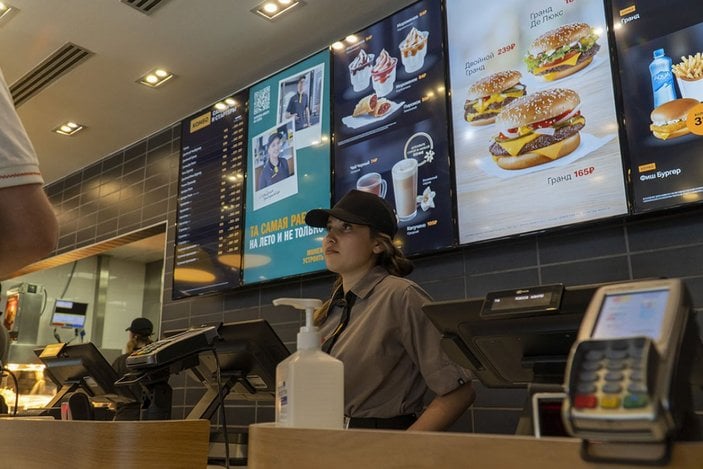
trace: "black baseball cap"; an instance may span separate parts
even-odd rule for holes
[[[351,190],[330,209],[314,209],[306,213],[305,221],[309,226],[324,228],[327,224],[328,218],[332,216],[345,222],[369,226],[393,238],[398,230],[396,216],[391,206],[383,199],[371,193],[357,190]]]
[[[153,326],[152,322],[148,319],[143,317],[138,317],[133,320],[131,324],[126,330],[138,335],[145,336],[150,336],[153,332]]]
[[[283,139],[283,135],[279,132],[277,131],[268,136],[268,144],[270,144],[276,139],[282,140]]]

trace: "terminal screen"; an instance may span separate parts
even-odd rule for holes
[[[660,339],[669,293],[668,289],[644,291],[615,294],[605,296],[592,337],[596,339],[602,339],[643,336],[648,337],[655,341]]]

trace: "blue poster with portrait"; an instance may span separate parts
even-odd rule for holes
[[[249,139],[248,146],[243,268],[243,284],[252,284],[325,269],[321,245],[323,230],[306,226],[304,219],[306,212],[315,208],[328,208],[330,203],[330,98],[330,53],[325,50],[251,87],[249,97]]]
[[[350,190],[355,189],[373,193],[383,198],[393,206],[399,222],[399,230],[395,240],[407,256],[451,247],[455,241],[454,234],[445,79],[445,63],[440,2],[420,1],[338,43],[333,51],[334,80],[335,184],[334,199],[339,200]]]

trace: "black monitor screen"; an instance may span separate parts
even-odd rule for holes
[[[60,390],[57,396],[62,395],[66,392],[80,389],[86,392],[92,399],[109,401],[120,400],[134,400],[135,398],[127,388],[117,388],[113,385],[119,377],[116,372],[92,342],[62,346],[58,344],[52,344],[46,348],[33,350],[39,359],[46,367],[47,374]],[[48,349],[54,349],[58,353],[42,353]],[[56,403],[59,399],[55,397],[52,403]]]
[[[220,338],[215,344],[219,359],[222,374],[225,378],[233,373],[241,373],[250,388],[242,385],[235,386],[232,391],[237,397],[248,399],[269,399],[275,394],[275,369],[280,362],[290,355],[290,352],[273,330],[266,320],[253,320],[222,325],[219,332]],[[210,381],[214,383],[216,376],[216,363],[213,355],[209,352],[201,353],[199,371]]]
[[[424,306],[423,310],[442,334],[442,347],[450,358],[460,365],[470,370],[487,387],[525,387],[531,383],[554,384],[563,383],[565,367],[570,349],[576,337],[583,315],[598,285],[589,285],[577,287],[565,287],[559,308],[555,310],[545,307],[544,311],[530,310],[523,315],[497,316],[488,316],[480,314],[484,308],[484,298],[479,298],[431,303]]]
[[[51,325],[53,326],[71,328],[84,328],[85,326],[87,309],[88,304],[65,300],[57,299],[55,305],[54,311],[52,315]]]

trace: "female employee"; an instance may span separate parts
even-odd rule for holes
[[[327,268],[338,275],[332,297],[316,314],[316,322],[324,339],[323,349],[343,362],[345,373],[345,414],[350,418],[349,427],[387,428],[436,431],[445,429],[455,421],[473,401],[475,396],[468,372],[450,362],[440,348],[440,335],[421,310],[422,305],[430,301],[429,295],[413,282],[402,277],[410,273],[414,267],[392,243],[397,227],[395,214],[386,201],[370,193],[352,190],[331,209],[315,209],[306,214],[307,225],[328,229],[322,244]],[[437,395],[423,412],[423,398],[428,388]]]

